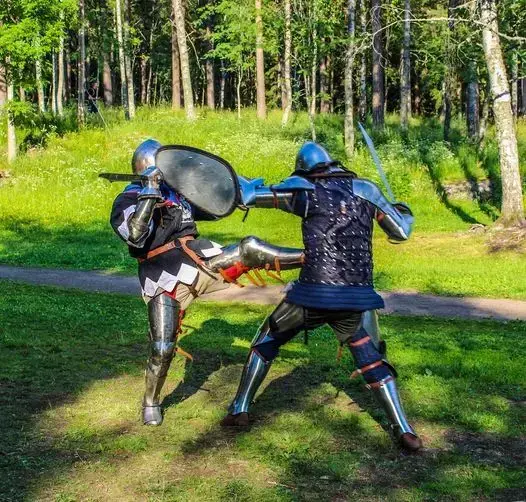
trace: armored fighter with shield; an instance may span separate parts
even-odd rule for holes
[[[241,180],[244,206],[249,207],[275,207],[302,217],[302,231],[305,250],[304,262],[299,278],[288,291],[285,298],[264,322],[255,336],[242,374],[237,393],[221,425],[228,426],[247,426],[249,406],[281,347],[301,331],[313,329],[325,324],[330,326],[341,343],[349,348],[357,367],[350,377],[363,376],[367,386],[375,395],[386,413],[392,431],[399,444],[408,451],[416,451],[422,447],[422,442],[406,419],[400,400],[395,380],[397,375],[393,367],[386,359],[386,345],[380,340],[376,309],[383,308],[384,302],[373,288],[372,233],[374,219],[391,240],[402,241],[409,239],[414,217],[406,204],[389,202],[375,184],[345,169],[319,144],[308,142],[299,151],[293,176],[302,178],[308,189],[296,191],[280,191],[264,186],[262,180]]]
[[[215,220],[230,214],[240,203],[238,179],[230,166],[224,160],[194,148],[173,146],[162,147],[157,141],[147,140],[136,149],[132,161],[133,175],[104,174],[100,176],[113,181],[132,181],[114,201],[111,216],[111,224],[118,236],[128,244],[130,255],[138,260],[138,272],[144,298],[148,308],[150,349],[145,378],[146,388],[143,400],[142,416],[144,425],[161,425],[163,418],[160,403],[160,394],[172,359],[177,350],[176,343],[185,310],[195,297],[228,287],[241,275],[253,269],[276,270],[300,267],[303,257],[302,250],[273,246],[255,237],[245,237],[239,244],[223,247],[206,239],[198,239],[196,220]]]

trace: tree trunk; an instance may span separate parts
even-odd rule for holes
[[[468,68],[468,77],[466,85],[466,116],[468,135],[471,140],[478,141],[480,133],[479,108],[479,89],[476,64],[476,61],[470,61]]]
[[[316,141],[316,132],[314,120],[314,115],[312,112],[312,101],[311,103],[312,98],[310,76],[306,73],[304,73],[304,80],[305,92],[307,107],[308,117],[309,121],[309,125],[311,132],[311,137],[312,141]]]
[[[281,96],[280,100],[282,112],[285,110],[287,97],[286,92],[284,77],[283,78],[284,72],[284,63],[283,59],[281,55],[279,55],[278,58],[277,75],[278,87]]]
[[[360,85],[359,108],[359,115],[360,121],[364,122],[366,120],[367,110],[367,68],[366,55],[365,51],[362,51],[360,66]],[[366,0],[360,0],[360,27],[362,36],[366,36],[367,32],[366,15]]]
[[[206,60],[205,68],[206,68],[206,99],[208,108],[215,109],[215,79],[214,64],[213,59],[209,57]],[[206,30],[209,51],[213,49],[212,38],[212,33],[210,25],[208,23]]]
[[[129,118],[133,119],[135,115],[135,104],[134,85],[133,76],[132,51],[130,41],[130,29],[129,24],[131,15],[128,0],[124,0],[124,15],[123,19],[124,37],[124,47],[125,51],[124,56],[125,68],[126,72],[127,88],[128,98],[127,96]]]
[[[330,111],[329,96],[329,91],[328,87],[329,81],[329,64],[330,60],[329,56],[325,56],[322,60],[320,64],[320,113],[327,113]]]
[[[310,112],[311,120],[313,120],[316,113],[317,97],[317,81],[318,59],[317,31],[317,19],[316,2],[313,2],[313,17],[312,40],[313,54],[312,58],[311,71],[311,77],[310,81],[311,85],[311,91]]]
[[[6,101],[7,99],[7,88],[6,75],[4,67],[0,65],[0,107],[2,107]]]
[[[178,46],[179,50],[181,71],[185,110],[187,119],[193,120],[197,117],[195,112],[190,67],[186,37],[185,18],[182,0],[172,0],[176,30]]]
[[[240,91],[242,79],[242,70],[239,66],[238,70],[236,86],[236,95],[237,111],[238,119],[241,119],[241,95]]]
[[[347,34],[348,38],[345,65],[345,109],[344,132],[345,148],[348,158],[352,157],[354,153],[354,112],[353,107],[354,103],[353,86],[353,66],[355,54],[355,17],[356,5],[355,0],[347,0],[347,11],[348,21]]]
[[[284,35],[285,39],[284,66],[284,72],[283,76],[286,95],[286,104],[282,118],[282,126],[286,126],[289,118],[292,107],[292,96],[291,73],[291,42],[292,38],[291,33],[291,4],[290,0],[284,0],[285,20],[285,30]]]
[[[117,38],[119,58],[121,89],[121,101],[124,109],[126,121],[130,119],[130,116],[128,102],[128,94],[126,72],[124,45],[122,23],[121,0],[116,0],[116,6],[115,13],[117,33]]]
[[[26,100],[26,92],[24,87],[20,85],[19,88],[19,99],[21,102],[25,102]]]
[[[72,87],[73,73],[70,55],[69,43],[64,46],[65,70],[66,74],[65,75],[65,98],[67,104],[72,96]]]
[[[51,102],[52,113],[56,115],[58,114],[58,59],[55,51],[52,49],[52,104]]]
[[[12,113],[8,111],[7,116],[7,159],[8,163],[12,163],[16,159],[17,153],[16,137],[15,126]],[[8,105],[14,98],[14,87],[12,82],[8,82],[6,96]]]
[[[141,104],[145,106],[147,99],[147,95],[148,63],[148,59],[144,54],[140,59],[140,69],[141,91]]]
[[[266,119],[265,74],[264,60],[263,39],[263,26],[261,10],[262,0],[255,0],[256,18],[256,86],[257,108],[257,117],[260,119]]]
[[[85,7],[84,0],[79,0],[79,22],[80,24],[78,36],[79,44],[78,78],[77,87],[77,115],[78,123],[80,127],[84,126],[86,110],[85,109],[85,63],[86,59],[85,36]]]
[[[373,40],[373,58],[372,81],[372,108],[373,124],[375,128],[381,128],[384,124],[384,80],[383,57],[383,39],[381,13],[381,0],[371,0],[371,13]]]
[[[526,77],[524,77],[520,79],[521,98],[520,115],[522,116],[526,116]],[[525,65],[523,63],[522,67],[523,71],[526,71]]]
[[[65,68],[64,61],[64,38],[65,37],[61,36],[59,41],[58,60],[58,65],[57,88],[57,112],[59,116],[63,116],[63,101],[65,92],[64,91]]]
[[[171,42],[172,54],[171,52],[172,60],[172,110],[179,110],[181,107],[181,92],[180,61],[179,50],[177,40],[177,33],[175,23],[173,19],[171,26]],[[175,14],[173,10],[174,19]]]
[[[497,9],[495,0],[481,0],[481,14],[483,46],[490,81],[493,100],[493,110],[498,138],[502,187],[502,202],[500,222],[507,227],[524,221],[524,212],[516,133],[514,119],[511,107],[511,99],[505,64],[502,55],[497,18]]]
[[[479,143],[482,143],[485,137],[489,116],[489,112],[491,92],[491,86],[488,80],[484,94],[484,98],[482,106],[482,111],[479,129],[479,137],[478,139]]]
[[[106,52],[103,55],[103,84],[104,102],[106,106],[113,106],[113,89],[112,74],[109,60],[109,56]]]
[[[443,132],[444,140],[448,142],[450,132],[452,112],[453,97],[455,90],[455,84],[456,76],[453,58],[453,43],[451,40],[455,30],[455,23],[454,19],[455,13],[455,8],[457,4],[457,0],[449,0],[448,7],[448,30],[446,46],[446,53],[447,65],[444,83],[444,100],[443,109],[444,117]]]
[[[46,108],[45,105],[45,100],[43,84],[42,79],[42,70],[41,63],[39,55],[35,61],[35,73],[37,92],[38,101],[38,105],[40,112],[44,113]]]
[[[220,109],[223,110],[225,105],[225,95],[226,77],[226,73],[223,60],[221,60],[220,67],[221,76],[220,81]]]
[[[411,38],[410,15],[411,10],[410,0],[405,0],[404,19],[404,28],[403,45],[401,61],[401,79],[400,88],[401,92],[400,99],[401,105],[400,116],[401,126],[403,130],[407,130],[409,119],[411,115],[411,81],[410,77],[411,73],[410,60],[410,48]]]
[[[512,113],[516,118],[518,114],[518,94],[517,90],[518,78],[518,59],[516,50],[512,50],[511,65],[510,71],[511,75],[510,85],[511,89],[511,101]]]

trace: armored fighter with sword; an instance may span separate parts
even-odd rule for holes
[[[194,148],[171,146],[163,147],[155,140],[146,140],[136,149],[132,161],[133,175],[110,174],[104,173],[99,176],[113,181],[132,181],[115,199],[111,214],[111,224],[115,232],[128,246],[130,255],[138,260],[138,272],[144,298],[148,308],[150,349],[145,378],[146,387],[142,404],[142,418],[145,425],[161,425],[163,420],[160,395],[171,361],[177,350],[176,344],[184,312],[193,300],[200,295],[228,287],[243,274],[251,270],[277,270],[301,267],[303,250],[273,246],[255,237],[245,237],[239,244],[223,247],[206,239],[198,239],[196,220],[215,220],[230,214],[240,203],[239,183],[236,175],[224,160]],[[274,189],[288,193],[295,189],[293,180]]]
[[[362,376],[384,410],[395,438],[403,449],[412,452],[422,448],[422,442],[406,418],[396,386],[396,371],[386,358],[386,343],[380,340],[376,309],[383,308],[384,302],[373,288],[372,233],[374,220],[392,241],[403,241],[409,239],[413,221],[411,210],[403,203],[390,202],[375,184],[348,171],[319,144],[307,141],[298,152],[294,174],[313,185],[313,189],[279,192],[263,185],[262,180],[242,180],[244,205],[248,207],[275,207],[301,216],[305,258],[299,278],[288,291],[285,298],[264,322],[255,336],[243,370],[237,393],[229,408],[229,413],[222,421],[222,426],[246,426],[249,422],[249,407],[281,347],[300,332],[328,324],[342,344],[348,346],[357,366],[351,377]],[[362,132],[377,162],[377,157],[369,137],[362,128]]]

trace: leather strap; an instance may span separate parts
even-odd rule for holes
[[[371,389],[376,389],[380,388],[389,382],[395,379],[394,378],[393,376],[390,376],[378,382],[375,382],[366,384],[366,388]]]
[[[177,238],[169,242],[150,251],[145,255],[137,259],[141,263],[178,247],[180,247],[193,261],[199,265],[202,265],[203,263],[200,257],[186,245],[187,241],[195,239],[190,235],[179,238]]]
[[[367,372],[384,364],[384,360],[380,360],[372,363],[361,368],[359,368],[352,372],[352,373],[350,378],[354,378]]]
[[[367,337],[364,337],[355,342],[348,342],[348,345],[351,347],[358,347],[370,341],[370,336],[365,336]]]

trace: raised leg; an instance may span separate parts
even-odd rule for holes
[[[422,447],[422,442],[406,418],[399,396],[395,380],[396,372],[385,358],[385,343],[380,340],[378,321],[376,311],[366,311],[361,314],[359,321],[353,333],[346,337],[341,323],[331,323],[339,338],[347,344],[353,356],[357,369],[353,372],[352,377],[362,375],[366,382],[367,388],[371,389],[379,403],[385,411],[393,434],[402,447],[409,451],[416,451]]]
[[[304,315],[303,308],[283,301],[265,321],[258,331],[252,343],[248,357],[244,367],[236,395],[229,408],[229,414],[222,420],[221,425],[226,426],[248,426],[248,416],[249,408],[257,391],[264,380],[270,368],[272,362],[279,353],[279,348],[294,337],[302,328],[304,324]]]
[[[169,296],[162,294],[152,299],[148,304],[150,348],[150,353],[145,374],[145,392],[143,400],[143,422],[145,425],[160,426],[163,420],[159,399],[161,390],[163,386],[174,354],[182,310],[178,302]]]
[[[216,272],[220,272],[226,280],[233,282],[241,275],[246,272],[253,269],[260,269],[276,271],[292,269],[301,267],[303,262],[303,249],[275,246],[253,236],[248,236],[243,239],[237,244],[225,247],[222,254],[211,258],[206,262],[210,269]]]

